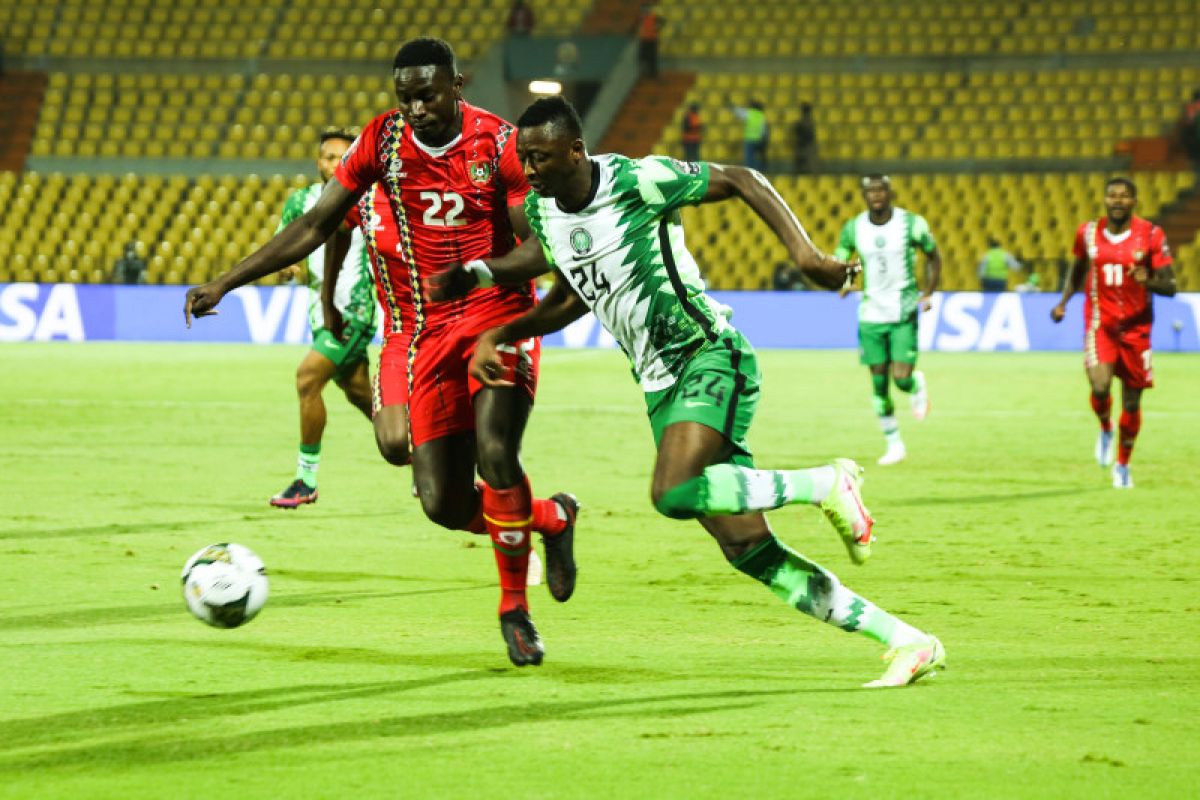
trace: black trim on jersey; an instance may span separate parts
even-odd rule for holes
[[[711,343],[716,340],[716,335],[708,318],[688,300],[687,292],[681,278],[671,250],[668,229],[668,221],[664,216],[659,223],[659,240],[665,268],[676,297],[686,312],[701,328],[707,341]]]
[[[741,351],[733,348],[731,343],[726,339],[726,345],[731,349],[731,365],[735,375],[735,381],[733,394],[728,405],[724,426],[723,435],[727,440],[736,445],[733,435],[738,400],[745,389],[745,375],[740,371]]]
[[[598,193],[601,178],[599,162],[593,159],[591,162],[592,167],[591,174],[591,185],[590,190],[586,198],[578,208],[566,208],[556,198],[556,206],[563,212],[569,214],[579,213],[591,205]]]

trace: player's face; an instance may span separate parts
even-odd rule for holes
[[[453,74],[449,68],[430,66],[403,68],[395,72],[395,88],[399,108],[406,123],[411,126],[419,141],[438,148],[448,143],[461,133],[458,102],[461,98],[462,76]]]
[[[887,210],[890,206],[892,197],[889,185],[883,181],[877,180],[872,180],[863,188],[863,195],[869,210],[877,212]]]
[[[531,188],[541,196],[552,198],[559,197],[570,181],[584,155],[583,142],[578,139],[572,139],[553,125],[547,124],[541,126],[521,128],[518,133],[517,144],[517,154]]]
[[[1128,221],[1132,215],[1137,201],[1136,197],[1125,184],[1115,183],[1107,187],[1105,195],[1105,203],[1108,219],[1113,224],[1122,225]]]
[[[317,161],[318,170],[323,182],[328,182],[333,176],[342,158],[350,143],[342,139],[332,138],[322,142]]]

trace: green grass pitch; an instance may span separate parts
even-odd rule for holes
[[[896,396],[910,460],[893,468],[875,467],[883,443],[870,409],[868,379],[851,352],[764,352],[765,393],[751,436],[760,466],[800,467],[845,454],[867,465],[866,499],[878,519],[875,557],[863,568],[851,566],[837,537],[814,508],[792,507],[771,514],[776,533],[867,597],[943,639],[950,669],[907,690],[869,691],[858,687],[881,673],[880,647],[796,613],[726,564],[697,524],[658,518],[647,499],[652,448],[639,394],[618,352],[548,351],[524,455],[536,492],[573,490],[585,504],[577,547],[581,571],[576,597],[560,606],[539,586],[530,595],[548,655],[541,668],[511,668],[496,623],[495,570],[486,540],[432,527],[409,494],[409,474],[377,457],[369,425],[331,390],[318,505],[284,513],[265,504],[292,476],[298,430],[291,376],[303,350],[291,347],[20,344],[0,349],[0,798],[251,797],[587,798],[1190,797],[1200,774],[1200,552],[1196,508],[1200,492],[1200,357],[1160,353],[1133,464],[1136,490],[1118,493],[1091,457],[1095,433],[1079,354],[929,354],[923,358],[934,407],[919,425]],[[206,628],[186,614],[177,577],[185,558],[204,544],[231,539],[255,549],[269,565],[272,598],[256,621],[232,632]]]

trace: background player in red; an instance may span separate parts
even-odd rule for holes
[[[1119,448],[1112,474],[1115,488],[1133,488],[1129,460],[1141,423],[1140,402],[1143,389],[1153,386],[1150,336],[1153,319],[1152,294],[1172,296],[1177,292],[1170,251],[1162,230],[1149,221],[1134,215],[1138,191],[1131,180],[1121,177],[1111,179],[1105,186],[1106,216],[1080,225],[1074,241],[1075,261],[1059,302],[1050,313],[1055,323],[1063,320],[1070,297],[1085,285],[1085,366],[1092,391],[1090,403],[1101,425],[1095,453],[1098,462],[1105,467],[1113,463],[1113,433],[1110,390],[1114,374],[1122,381],[1122,412],[1119,423]]]
[[[478,289],[462,300],[428,305],[422,295],[424,279],[449,264],[505,254],[529,231],[522,204],[528,188],[515,151],[515,128],[492,114],[464,102],[453,50],[444,41],[422,37],[403,44],[392,65],[398,108],[374,118],[351,148],[315,206],[235,268],[206,285],[188,290],[184,317],[209,315],[226,292],[297,262],[335,233],[359,198],[378,182],[390,202],[379,223],[396,238],[391,247],[378,243],[388,265],[380,276],[390,300],[384,315],[398,314],[402,322],[414,477],[426,517],[446,528],[488,532],[493,541],[501,582],[500,622],[511,660],[518,665],[541,663],[544,648],[529,616],[525,585],[532,530],[543,534],[548,587],[556,600],[566,601],[574,590],[573,533],[578,503],[564,492],[548,500],[533,498],[519,459],[520,442],[535,393],[540,343],[535,339],[518,343],[506,354],[505,369],[515,385],[503,389],[485,388],[466,373],[477,335],[523,313],[536,303],[531,287]],[[385,396],[390,382],[401,380],[396,347],[386,345],[378,376]],[[475,485],[476,468],[484,484],[481,492]]]

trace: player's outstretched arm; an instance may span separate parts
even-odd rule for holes
[[[1087,269],[1087,259],[1077,257],[1064,283],[1063,293],[1059,302],[1051,311],[1051,318],[1056,323],[1061,322],[1065,315],[1067,303],[1082,285]]]
[[[588,308],[559,272],[553,286],[538,305],[523,315],[503,325],[484,332],[477,340],[469,369],[471,374],[486,386],[507,386],[512,384],[495,377],[501,374],[502,363],[498,349],[500,345],[544,335],[560,330],[584,315]]]
[[[495,284],[513,286],[523,284],[548,272],[550,268],[538,239],[531,235],[510,252],[500,257],[472,261],[465,264],[450,264],[430,276],[426,292],[427,298],[435,302],[463,297],[476,287],[487,287]]]
[[[821,251],[815,246],[794,214],[775,189],[763,175],[755,170],[735,166],[710,164],[710,178],[708,190],[702,202],[715,202],[737,197],[746,202],[771,229],[787,249],[792,260],[810,280],[827,289],[841,289],[847,282],[847,277],[857,271],[858,265],[841,261]]]
[[[207,284],[189,289],[185,301],[185,323],[190,327],[192,317],[201,317],[216,313],[215,307],[229,291],[304,260],[334,233],[357,198],[335,179],[327,183],[315,206],[274,236],[268,243],[227,272]]]
[[[320,296],[324,325],[337,340],[342,338],[344,321],[334,302],[336,287],[344,261],[348,254],[352,241],[352,231],[343,223],[334,233],[325,244],[323,255],[323,265],[322,282]]]
[[[942,268],[942,257],[939,249],[935,247],[927,255],[926,267],[927,279],[927,284],[919,301],[920,308],[926,312],[932,307],[932,295],[936,292],[940,282],[940,276]]]

